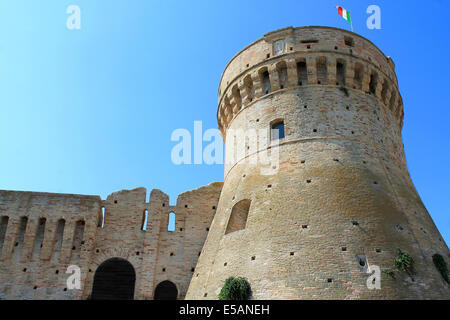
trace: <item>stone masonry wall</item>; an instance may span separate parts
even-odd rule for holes
[[[432,263],[432,255],[439,252],[450,265],[449,250],[417,194],[408,172],[401,137],[403,108],[392,61],[369,41],[351,32],[327,27],[284,28],[270,33],[243,50],[231,60],[224,72],[219,88],[218,124],[226,141],[225,179],[216,214],[187,293],[187,299],[216,299],[226,278],[233,276],[247,277],[252,287],[253,299],[450,299],[450,288]],[[394,269],[393,262],[397,247],[409,253],[417,263],[414,280],[403,274],[397,274],[396,280],[382,274],[381,290],[371,290],[366,286],[368,266],[375,265],[383,270]],[[251,201],[246,222],[238,231],[226,233],[228,224],[237,220],[232,218],[233,210],[243,200]],[[282,121],[286,137],[273,141],[271,126]],[[268,164],[261,161],[276,154]]]
[[[91,196],[13,191],[0,191],[0,217],[3,221],[7,220],[4,237],[0,234],[1,259],[0,264],[0,299],[88,299],[91,293],[95,272],[102,262],[115,257],[125,259],[133,266],[136,277],[134,299],[153,299],[156,286],[167,279],[177,286],[179,300],[184,298],[192,274],[212,220],[221,190],[222,183],[212,183],[206,186],[180,194],[176,206],[170,206],[169,197],[159,190],[152,190],[149,203],[146,202],[146,189],[123,190],[112,194],[103,202],[98,196]],[[81,290],[67,290],[66,281],[68,276],[65,272],[68,266],[73,264],[81,267]],[[176,213],[176,227],[174,231],[168,231],[168,217],[171,212]],[[145,210],[148,211],[147,231],[142,230]],[[46,218],[45,226],[38,228],[42,218]],[[65,222],[61,238],[61,218]],[[24,224],[24,216],[28,219],[25,229],[20,226]],[[102,222],[102,208],[104,208],[105,216]]]

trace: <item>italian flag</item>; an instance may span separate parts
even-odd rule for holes
[[[336,6],[336,7],[338,10],[338,14],[340,15],[346,20],[351,23],[352,23],[350,15],[350,12],[346,10],[339,6]]]

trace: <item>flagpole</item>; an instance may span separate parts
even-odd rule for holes
[[[350,14],[351,29],[353,33],[354,32],[353,29],[352,18]]]

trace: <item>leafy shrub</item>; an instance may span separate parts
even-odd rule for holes
[[[252,294],[251,287],[249,283],[245,278],[239,277],[235,278],[230,276],[226,281],[218,297],[220,301],[221,300],[249,300]]]
[[[347,88],[343,86],[342,85],[339,89],[344,92],[344,94],[348,97],[349,96],[349,92]]]
[[[450,284],[450,280],[449,279],[447,263],[445,261],[442,255],[441,255],[437,253],[432,256],[434,264],[438,270],[441,274],[445,281]]]
[[[386,269],[382,271],[384,272],[383,273],[395,280],[396,278],[395,272],[391,269]]]
[[[396,268],[400,271],[406,272],[411,278],[413,280],[414,280],[412,276],[415,274],[414,265],[414,261],[412,257],[407,252],[403,252],[401,249],[397,248],[397,255],[394,259],[394,264]]]

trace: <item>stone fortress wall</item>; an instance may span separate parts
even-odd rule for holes
[[[162,286],[172,285],[172,298],[216,299],[225,279],[231,276],[244,276],[251,282],[254,299],[408,299],[450,298],[450,289],[431,261],[432,254],[440,253],[449,264],[449,250],[418,195],[408,173],[401,135],[404,113],[393,61],[368,40],[354,33],[330,27],[291,27],[271,32],[239,52],[227,65],[219,86],[218,126],[226,143],[224,182],[217,182],[180,194],[174,207],[170,205],[168,196],[159,190],[152,190],[147,203],[145,188],[115,192],[103,200],[97,196],[11,191],[0,191],[0,299],[76,299],[105,298],[105,292],[119,291],[127,297],[137,299],[154,299]],[[377,265],[382,269],[393,268],[393,259],[397,247],[410,253],[416,261],[415,281],[399,273],[396,280],[383,276],[380,290],[369,290],[366,285],[368,265]],[[78,265],[81,269],[81,290],[67,289],[68,265]],[[277,152],[280,159],[270,165],[270,174],[262,173],[258,160],[261,155]],[[119,275],[119,284],[109,289],[99,280],[112,271]],[[285,135],[274,143],[272,127],[282,125]],[[168,231],[168,220],[172,213],[177,214],[175,231]],[[238,133],[252,130],[267,133],[265,138]]]
[[[432,263],[432,254],[439,253],[449,260],[449,250],[419,197],[408,173],[401,135],[403,108],[393,61],[368,40],[352,32],[328,27],[290,27],[269,33],[242,50],[226,66],[219,87],[218,125],[226,141],[224,183],[216,214],[187,293],[187,299],[216,299],[225,279],[232,275],[246,277],[252,286],[254,299],[410,299],[450,298],[450,289]],[[410,253],[416,261],[417,274],[413,281],[404,275],[396,280],[383,276],[380,290],[369,290],[366,285],[368,265],[378,265],[382,270],[394,268],[393,259],[397,248]],[[272,175],[262,174],[257,157],[276,150],[279,154],[279,161]],[[270,133],[275,124],[283,126],[285,134],[275,147]],[[266,130],[268,138],[255,140],[255,136],[238,134],[240,128],[245,132]]]
[[[151,190],[150,201],[146,203],[146,189],[123,190],[109,195],[105,201],[97,196],[11,191],[0,191],[0,248],[1,252],[0,271],[0,299],[88,299],[91,295],[95,274],[101,264],[112,258],[123,259],[132,265],[135,274],[134,299],[153,299],[157,285],[168,280],[176,286],[178,299],[183,299],[185,295],[200,252],[216,209],[222,183],[218,182],[183,193],[178,197],[176,206],[170,205],[168,196],[159,190]],[[69,265],[78,265],[81,269],[81,290],[68,290],[66,282],[70,274],[65,273]],[[170,213],[176,214],[175,231],[168,231],[168,222]],[[146,230],[142,230],[146,213],[148,217]]]

